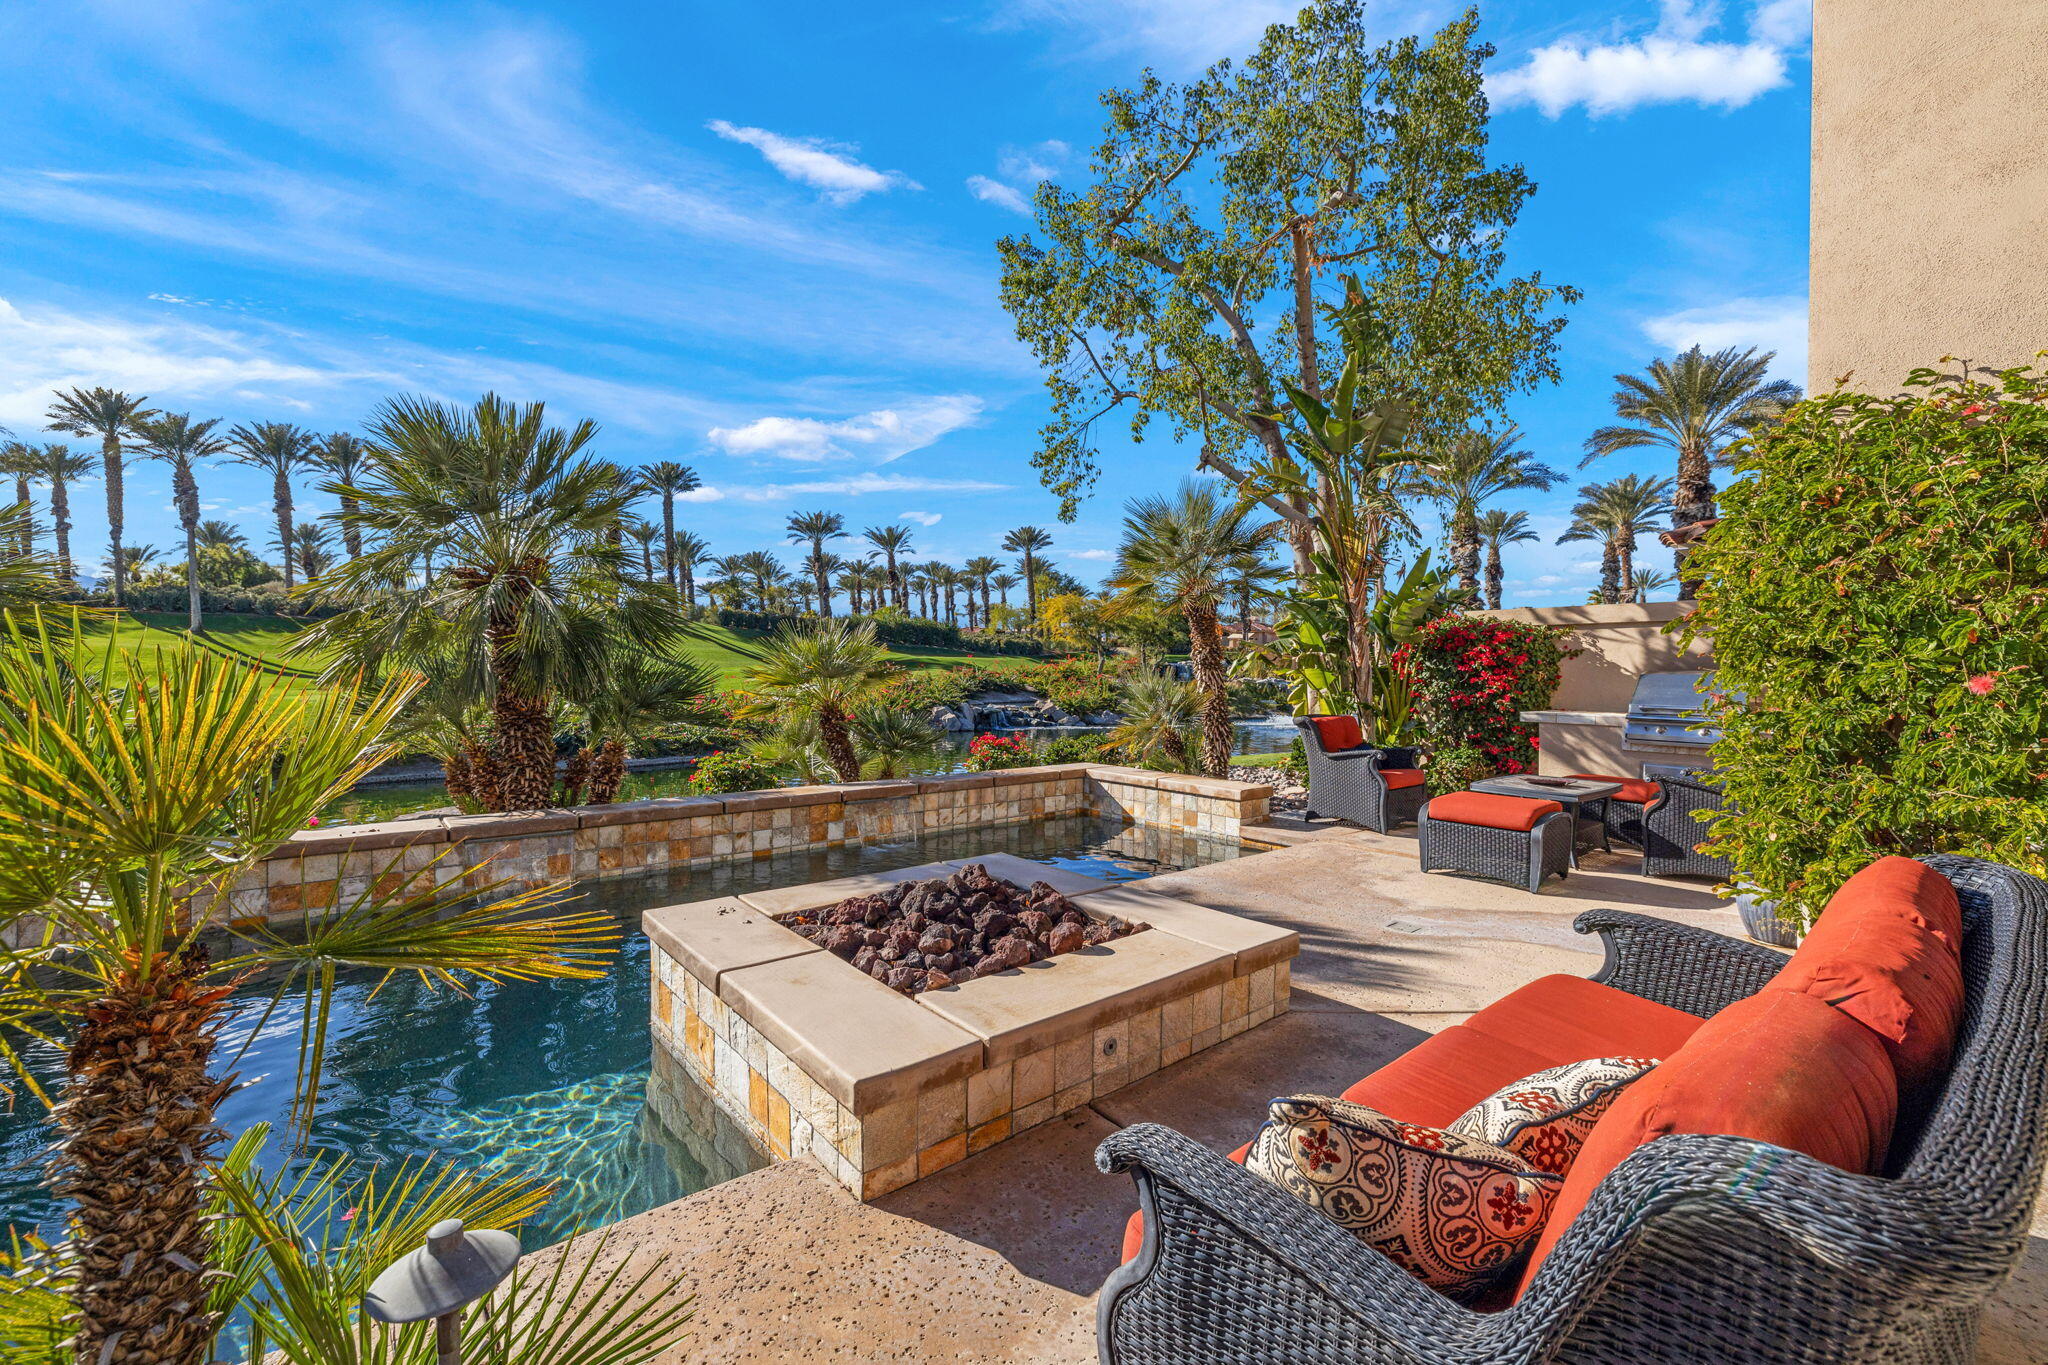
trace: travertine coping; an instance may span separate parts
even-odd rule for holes
[[[1077,896],[1076,903],[1099,918],[1112,916],[1146,923],[1184,939],[1213,948],[1231,957],[1235,974],[1243,975],[1298,954],[1300,934],[1162,894],[1145,891],[1140,886],[1121,885]]]

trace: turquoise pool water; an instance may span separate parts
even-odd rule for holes
[[[559,1180],[557,1196],[525,1236],[529,1247],[644,1211],[762,1163],[707,1103],[684,1103],[690,1131],[667,1131],[645,1108],[651,1057],[648,945],[639,930],[639,914],[650,907],[1000,851],[1118,881],[1240,856],[1240,845],[1080,817],[1020,826],[955,832],[914,841],[792,854],[757,861],[604,880],[584,888],[585,904],[618,917],[623,939],[613,968],[602,980],[511,984],[481,989],[470,998],[396,977],[376,991],[374,975],[346,977],[335,1002],[326,1071],[307,1147],[380,1163],[435,1156],[464,1166]],[[283,1004],[256,1028],[268,993],[251,992],[221,1051],[224,1059],[247,1047],[237,1068],[243,1086],[222,1105],[221,1119],[232,1132],[262,1121],[285,1127],[297,1058],[300,1011]],[[58,1211],[38,1183],[36,1163],[50,1134],[33,1102],[18,1097],[13,1114],[0,1114],[0,1225],[52,1227]],[[281,1138],[272,1142],[273,1161],[298,1161]],[[687,1074],[664,1069],[661,1084],[687,1084]],[[56,1058],[40,1059],[54,1081]]]

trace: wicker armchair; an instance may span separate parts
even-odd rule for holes
[[[1727,860],[1695,851],[1708,832],[1706,824],[1692,818],[1697,811],[1718,811],[1725,808],[1724,794],[1709,772],[1677,765],[1644,765],[1643,776],[1660,784],[1662,795],[1642,809],[1643,875],[1657,877],[1687,876],[1725,880],[1733,871]]]
[[[1966,1362],[1973,1357],[1981,1307],[2022,1256],[2048,1145],[2048,884],[1997,865],[1953,856],[1926,859],[1958,886],[1965,910],[1964,970],[1968,1001],[1951,1073],[1926,1118],[1895,1133],[1890,1177],[1855,1176],[1789,1150],[1733,1137],[1671,1135],[1641,1147],[1603,1181],[1518,1302],[1498,1313],[1475,1312],[1431,1290],[1312,1210],[1217,1154],[1159,1125],[1135,1125],[1101,1144],[1098,1165],[1134,1175],[1147,1226],[1142,1252],[1103,1286],[1098,1319],[1101,1360],[1118,1365],[1248,1362],[1503,1365],[1554,1361],[1726,1365],[1730,1362]],[[1588,912],[1576,927],[1603,934],[1606,984],[1703,1015],[1755,991],[1785,960],[1759,946],[1632,913]]]
[[[1385,834],[1401,823],[1414,822],[1428,796],[1425,783],[1395,789],[1389,786],[1380,769],[1415,769],[1419,767],[1414,749],[1365,747],[1338,751],[1325,750],[1313,718],[1296,718],[1294,724],[1302,733],[1309,771],[1307,818],[1328,817],[1352,822]]]

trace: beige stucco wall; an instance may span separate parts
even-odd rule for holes
[[[1683,650],[1675,634],[1664,634],[1664,627],[1691,609],[1676,601],[1638,604],[1586,605],[1537,608],[1506,608],[1474,615],[1566,626],[1572,630],[1571,642],[1584,652],[1565,662],[1559,687],[1550,700],[1548,709],[1576,711],[1624,711],[1629,703],[1638,677],[1643,673],[1693,670],[1712,666],[1711,648],[1705,641]]]
[[[1849,370],[1863,390],[1895,391],[1907,372],[1949,354],[1993,366],[2020,363],[2048,345],[2048,159],[2038,139],[2048,95],[2048,7],[2039,0],[1967,0],[1942,6],[1895,0],[1816,0],[1813,62],[1810,331],[1809,386],[1823,390]]]

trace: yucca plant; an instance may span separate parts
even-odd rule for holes
[[[60,639],[33,613],[0,626],[0,941],[15,945],[0,955],[0,1058],[25,1088],[51,1104],[56,1136],[46,1178],[69,1212],[64,1242],[72,1351],[96,1365],[198,1365],[207,1360],[218,1313],[208,1308],[216,1239],[207,1211],[208,1172],[224,1135],[214,1115],[231,1082],[215,1068],[215,1048],[236,987],[267,969],[275,991],[304,995],[301,1096],[316,1094],[328,1007],[340,965],[413,972],[436,984],[595,976],[617,931],[604,915],[535,916],[550,890],[503,895],[462,868],[386,869],[362,894],[290,937],[211,914],[240,877],[394,751],[383,736],[418,684],[408,677],[367,692],[345,682],[315,693],[204,651],[118,657],[111,641],[94,651],[72,626]],[[62,1049],[67,1073],[56,1097],[45,1094],[24,1054],[35,1041]],[[129,681],[117,690],[100,681],[120,671]]]

